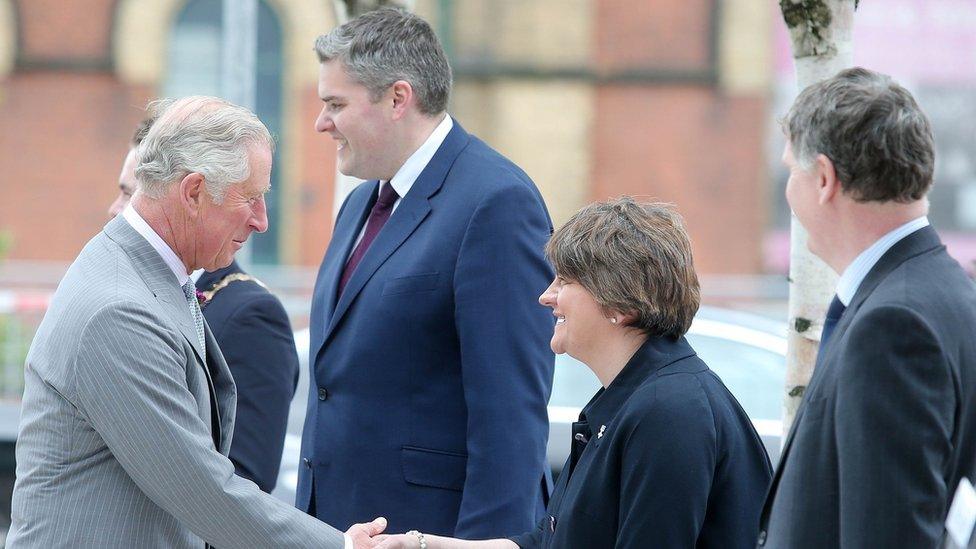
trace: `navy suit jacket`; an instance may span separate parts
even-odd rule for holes
[[[281,461],[290,403],[294,395],[299,375],[299,362],[289,319],[280,301],[265,288],[253,281],[235,281],[218,291],[202,310],[234,378],[238,393],[236,422],[229,457],[235,466],[237,474],[254,482],[264,491],[270,493],[275,487]],[[196,283],[198,290],[206,291],[230,274],[244,273],[235,261],[226,268],[203,274]]]
[[[867,547],[937,547],[950,502],[962,476],[974,479],[976,464],[976,289],[958,264],[946,252],[933,228],[925,227],[897,242],[868,273],[817,359],[817,365],[787,439],[761,517],[759,546],[780,548]]]
[[[772,473],[767,453],[747,414],[717,376],[699,359],[685,338],[650,337],[606,389],[600,390],[581,412],[580,421],[574,423],[571,454],[561,472],[546,517],[533,532],[513,539],[523,549],[653,548],[658,549],[748,549],[755,543],[759,513]]]
[[[377,195],[378,181],[366,181],[350,194],[339,213],[334,233],[318,274],[310,315],[310,393],[305,424],[296,506],[308,511],[314,483],[315,516],[340,529],[381,515],[389,518],[389,532],[416,528],[423,532],[472,538],[511,535],[530,529],[543,515],[548,427],[546,406],[551,389],[554,358],[548,346],[555,320],[536,300],[554,276],[542,253],[553,227],[539,191],[523,171],[456,124],[371,245],[339,298],[336,288],[348,256]]]

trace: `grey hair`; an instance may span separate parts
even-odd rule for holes
[[[831,78],[809,86],[799,94],[784,120],[784,125],[795,159],[804,170],[811,170],[818,154],[822,154],[831,160],[843,190],[859,203],[868,201],[908,203],[922,199],[932,185],[935,159],[933,135],[930,122],[909,92],[886,75],[861,68],[850,68]]]
[[[408,82],[417,94],[419,110],[425,115],[432,116],[446,111],[452,84],[452,72],[440,42],[429,24],[420,17],[400,8],[384,7],[361,15],[317,38],[314,46],[320,62],[339,60],[349,76],[369,90],[371,100],[376,102],[389,87],[399,80]]]
[[[159,115],[171,106],[174,100],[168,99],[160,99],[150,102],[145,109],[145,116],[139,123],[134,132],[130,142],[132,147],[138,147],[145,138],[149,130],[153,124],[158,119]]]
[[[153,103],[146,109],[159,114],[136,151],[139,159],[135,172],[142,192],[150,198],[160,198],[165,194],[169,186],[191,173],[199,173],[204,176],[206,190],[216,204],[221,203],[229,187],[250,178],[249,147],[264,145],[273,153],[274,141],[268,129],[251,111],[216,97],[192,96],[165,103]]]
[[[585,288],[603,309],[636,314],[636,318],[630,325],[652,336],[678,338],[686,333],[700,304],[699,282],[694,268],[690,241],[681,218],[671,205],[662,203],[637,203],[633,198],[624,196],[618,199],[595,203],[583,208],[553,234],[545,251],[558,276],[577,282]]]

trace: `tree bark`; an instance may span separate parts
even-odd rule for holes
[[[791,219],[789,326],[783,421],[784,442],[814,368],[826,308],[835,290],[837,276],[827,265],[808,250],[806,232],[794,215]],[[830,77],[853,64],[852,27],[857,0],[780,0],[780,6],[791,37],[798,89],[802,90],[812,84]]]

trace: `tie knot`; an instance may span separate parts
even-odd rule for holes
[[[399,197],[399,196],[389,181],[381,183],[378,199],[375,207],[384,209],[392,207],[392,206]]]
[[[840,319],[840,318],[846,309],[846,306],[840,301],[839,297],[835,295],[829,305],[826,315],[826,319],[836,320]]]

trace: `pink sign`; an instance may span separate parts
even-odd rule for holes
[[[976,3],[972,0],[861,0],[855,16],[854,33],[855,64],[892,75],[905,83],[952,84],[976,82]],[[793,63],[788,34],[781,17],[777,14],[775,28],[776,71],[778,76],[792,75]]]

